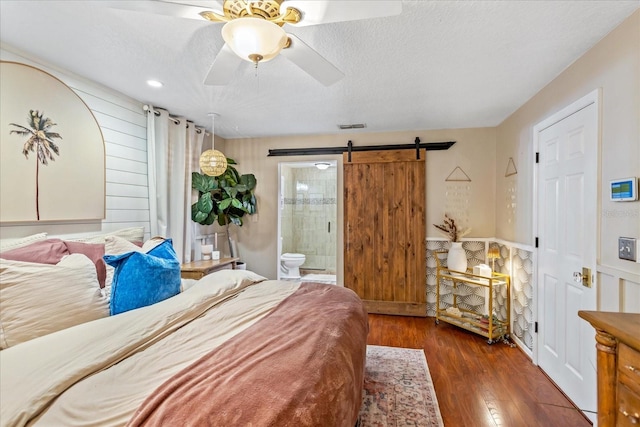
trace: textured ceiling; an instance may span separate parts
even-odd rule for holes
[[[296,35],[341,70],[346,77],[330,87],[323,86],[283,56],[254,68],[244,61],[229,85],[212,87],[202,83],[223,41],[220,34],[222,24],[145,12],[115,9],[110,1],[0,1],[0,38],[4,48],[20,51],[114,89],[140,101],[168,109],[172,114],[187,117],[202,126],[211,127],[210,112],[216,112],[215,133],[226,138],[339,133],[338,124],[366,122],[366,132],[498,126],[500,123],[640,6],[640,1],[402,1],[402,14],[391,17],[299,27],[285,26],[286,31]],[[152,89],[144,82],[151,78],[164,82],[164,88]],[[154,7],[155,1],[138,2]]]

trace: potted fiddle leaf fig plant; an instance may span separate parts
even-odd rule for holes
[[[198,201],[192,205],[191,219],[201,225],[211,225],[216,222],[220,225],[226,227],[227,236],[231,256],[235,257],[229,230],[231,224],[242,226],[244,216],[256,213],[257,202],[254,192],[257,182],[254,174],[245,174],[241,175],[233,165],[237,164],[233,159],[227,158],[227,168],[224,173],[219,176],[210,176],[196,172],[192,172],[192,188],[198,190]]]

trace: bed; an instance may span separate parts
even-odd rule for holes
[[[5,426],[40,425],[152,426],[156,425],[355,426],[360,408],[368,327],[366,312],[360,299],[350,290],[334,285],[268,280],[247,270],[221,270],[194,282],[174,296],[147,306],[81,323],[13,345],[0,351],[0,425]]]

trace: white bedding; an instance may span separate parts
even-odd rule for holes
[[[262,318],[283,300],[297,290],[298,284],[285,281],[267,281],[251,272],[236,270],[225,270],[206,276],[184,292],[155,305],[94,321],[29,341],[0,352],[0,426],[43,425],[69,426],[78,425],[117,426],[126,424],[136,409],[149,394],[175,373]]]

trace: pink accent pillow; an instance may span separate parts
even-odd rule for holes
[[[97,277],[100,288],[104,288],[106,279],[106,265],[103,259],[105,252],[105,244],[93,243],[88,243],[73,241],[64,241],[70,254],[80,253],[88,257],[94,264],[96,269]]]
[[[59,239],[48,239],[41,241],[35,242],[26,246],[14,249],[0,253],[0,258],[17,261],[45,264],[56,264],[61,261],[63,257],[70,254],[69,250],[63,241]]]
[[[105,254],[105,244],[99,243],[88,243],[76,241],[64,241],[70,254],[79,253],[85,255],[94,263],[100,288],[105,288],[106,278],[107,274],[106,269],[106,264],[103,258]],[[143,242],[131,242],[141,247]]]

